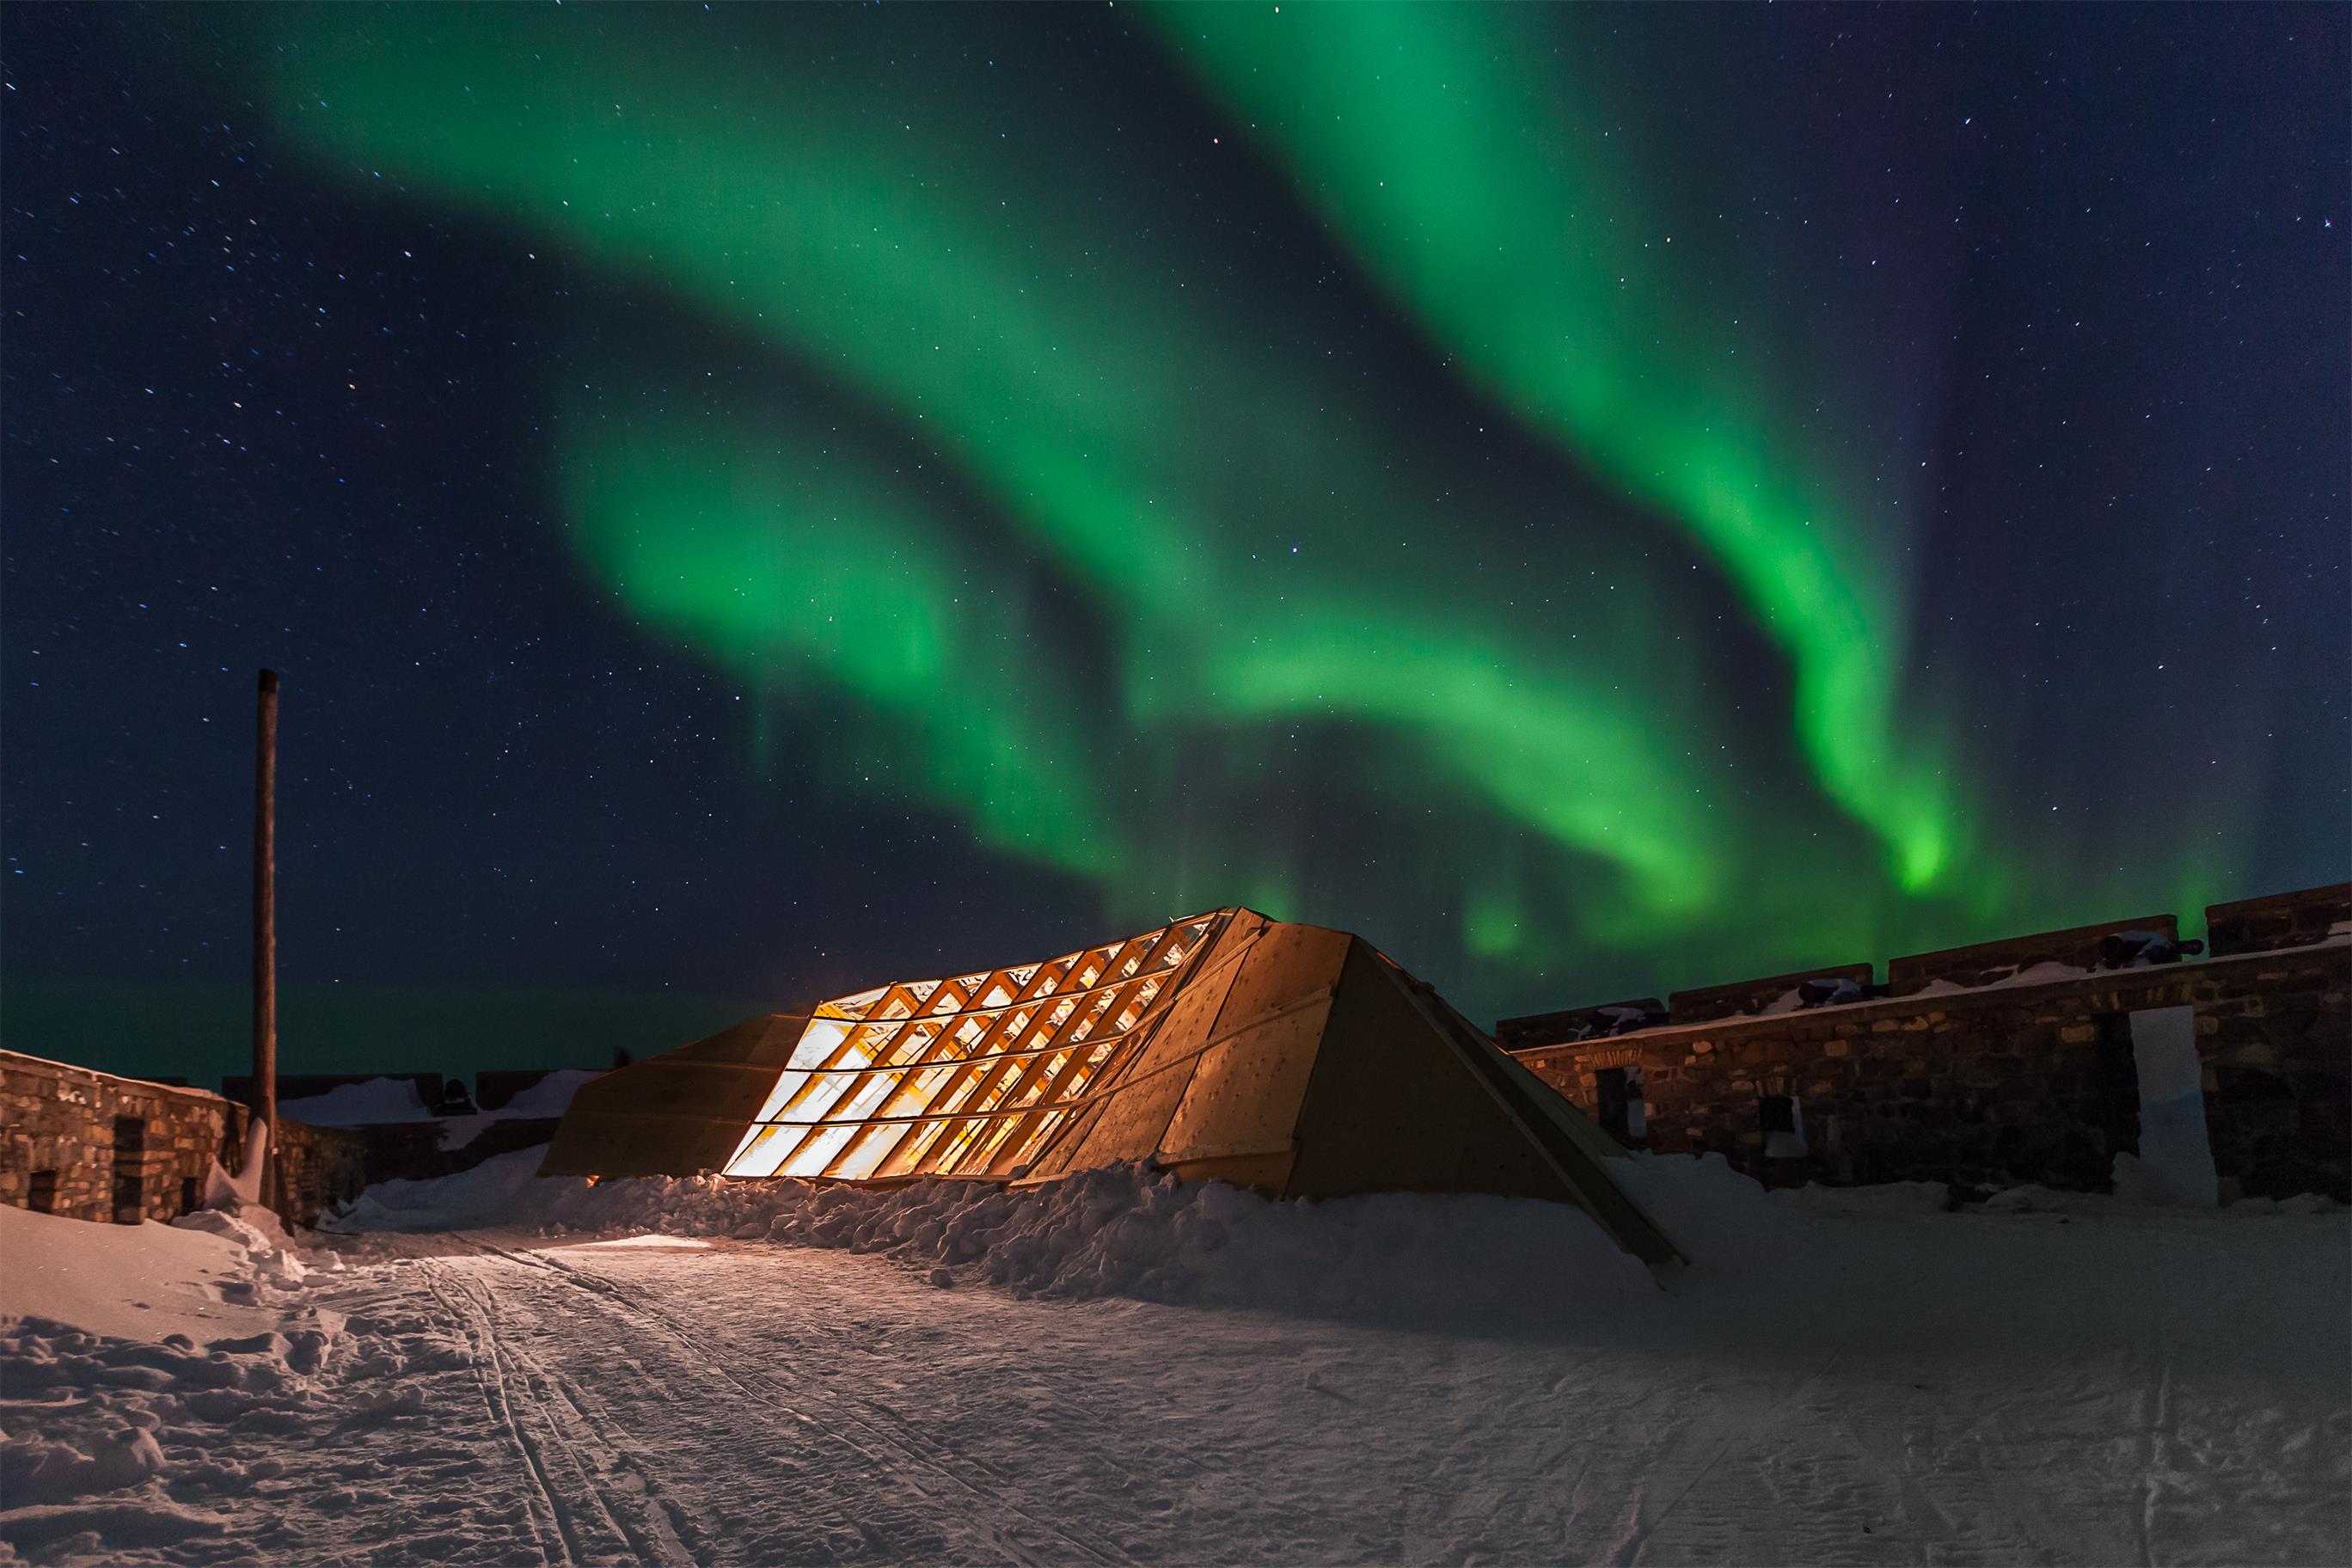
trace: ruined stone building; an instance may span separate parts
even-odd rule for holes
[[[2352,884],[2210,906],[2205,954],[2182,956],[2174,916],[2148,916],[1893,960],[1880,984],[1871,964],[1856,963],[1589,1008],[1502,1020],[1497,1041],[1625,1144],[1664,1152],[1717,1152],[1769,1185],[1926,1180],[1977,1190],[2029,1183],[2078,1190],[2105,1191],[2118,1154],[2143,1155],[2158,1140],[2203,1136],[2221,1199],[2320,1193],[2352,1202]]]
[[[129,1079],[9,1051],[0,1051],[0,1203],[69,1217],[121,1223],[172,1219],[199,1207],[215,1163],[234,1173],[242,1158],[250,1110],[242,1103],[201,1089]],[[355,1195],[365,1179],[362,1145],[352,1133],[281,1120],[279,1161],[289,1217],[309,1224],[326,1205]]]

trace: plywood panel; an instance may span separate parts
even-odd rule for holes
[[[1223,1034],[1249,1024],[1284,1005],[1337,983],[1351,938],[1347,933],[1311,926],[1276,923],[1267,925],[1250,946],[1233,982],[1213,1033]]]
[[[1153,1158],[1159,1138],[1189,1081],[1192,1062],[1184,1059],[1170,1069],[1157,1072],[1122,1088],[1108,1099],[1080,1140],[1050,1156],[1051,1170],[1043,1162],[1035,1174],[1052,1174],[1096,1168],[1122,1162]]]
[[[1260,1150],[1278,1144],[1287,1147],[1296,1135],[1299,1111],[1322,1039],[1331,997],[1327,991],[1213,1046],[1202,1054],[1160,1144],[1159,1159],[1170,1164],[1220,1150]]]
[[[1173,1163],[1170,1168],[1181,1179],[1191,1181],[1222,1181],[1255,1189],[1275,1198],[1284,1194],[1295,1156],[1287,1148],[1261,1152],[1202,1157]]]
[[[583,1084],[558,1128],[540,1173],[550,1175],[614,1175],[680,1174],[723,1166],[758,1112],[807,1022],[804,1015],[768,1015]]]
[[[1379,969],[1384,960],[1360,943],[1349,954],[1299,1124],[1299,1155],[1290,1184],[1293,1195],[1332,1196],[1386,1190],[1475,1191],[1573,1202],[1573,1194],[1493,1100],[1454,1059],[1454,1050]]]
[[[1153,1158],[1170,1118],[1191,1079],[1194,1055],[1205,1041],[1240,965],[1232,955],[1248,951],[1249,934],[1232,928],[1169,1006],[1167,1014],[1105,1099],[1089,1110],[1088,1118],[1041,1155],[1032,1171],[1033,1179],[1118,1162]]]

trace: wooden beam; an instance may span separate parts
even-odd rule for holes
[[[276,1178],[282,1168],[278,1147],[278,1063],[274,837],[277,732],[279,679],[276,671],[265,668],[258,675],[253,862],[252,1055],[256,1117],[269,1130],[257,1195],[265,1205],[282,1208]]]

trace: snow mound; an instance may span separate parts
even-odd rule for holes
[[[1531,1200],[1394,1193],[1323,1202],[1277,1202],[1225,1184],[1189,1182],[1139,1164],[1084,1173],[1034,1190],[1010,1191],[987,1183],[931,1179],[886,1190],[789,1180],[734,1182],[708,1177],[575,1184],[525,1195],[551,1232],[648,1230],[885,1254],[939,1282],[979,1281],[1019,1295],[1079,1299],[1114,1297],[1382,1318],[1550,1321],[1654,1294],[1652,1278],[1579,1209]]]
[[[203,1338],[266,1329],[274,1320],[257,1304],[252,1247],[243,1240],[149,1222],[133,1226],[94,1223],[0,1205],[0,1319],[43,1318],[127,1338],[155,1339],[176,1333]]]
[[[464,1171],[439,1178],[391,1180],[369,1185],[347,1209],[321,1217],[321,1230],[349,1232],[448,1228],[519,1217],[547,1146],[540,1145],[490,1158]]]
[[[215,1339],[204,1347],[183,1333],[155,1342],[94,1333],[52,1320],[32,1316],[0,1324],[0,1373],[16,1405],[11,1417],[42,1422],[47,1427],[0,1441],[0,1490],[10,1509],[134,1489],[167,1469],[160,1440],[188,1441],[188,1422],[226,1424],[258,1409],[302,1405],[309,1380],[320,1373],[345,1342],[342,1320],[334,1313],[303,1311],[282,1320],[280,1330]]]
[[[275,1212],[257,1205],[239,1205],[234,1207],[206,1208],[179,1217],[169,1223],[173,1228],[201,1232],[218,1237],[243,1249],[248,1263],[262,1280],[285,1289],[299,1285],[308,1273]]]
[[[1813,1215],[1898,1220],[1941,1215],[1954,1207],[1949,1184],[1942,1182],[1902,1181],[1856,1187],[1835,1187],[1815,1184],[1774,1190],[1773,1200]]]
[[[164,1458],[150,1429],[136,1424],[117,1428],[91,1445],[95,1453],[85,1454],[69,1444],[47,1442],[37,1436],[11,1440],[0,1445],[0,1493],[15,1503],[41,1503],[124,1489],[138,1485],[164,1469]]]
[[[467,1147],[482,1133],[499,1121],[512,1120],[549,1120],[562,1117],[580,1088],[604,1074],[591,1069],[565,1069],[552,1072],[495,1110],[444,1119],[439,1144],[443,1151],[456,1151]]]
[[[2229,1205],[2228,1213],[2233,1216],[2333,1215],[2342,1213],[2347,1206],[2323,1194],[2306,1193],[2282,1199],[2261,1197],[2241,1198]]]
[[[0,1516],[0,1542],[22,1551],[45,1552],[39,1561],[52,1561],[46,1549],[56,1548],[70,1562],[110,1562],[120,1550],[168,1547],[198,1536],[221,1534],[227,1527],[226,1519],[161,1500],[113,1502],[79,1506],[37,1505],[9,1509]]]
[[[446,1353],[424,1336],[379,1324],[354,1337],[338,1313],[299,1309],[271,1317],[275,1329],[203,1342],[176,1331],[158,1341],[123,1338],[36,1315],[0,1321],[0,1386],[6,1388],[8,1432],[0,1435],[0,1561],[112,1564],[231,1528],[231,1516],[188,1504],[252,1500],[288,1468],[286,1460],[264,1450],[277,1439],[310,1449],[366,1405],[380,1380],[436,1364]],[[185,1241],[216,1247],[218,1239],[199,1234]]]
[[[319,1126],[348,1126],[393,1122],[409,1122],[437,1120],[432,1110],[425,1105],[413,1080],[380,1077],[362,1083],[340,1085],[323,1094],[279,1102],[278,1112],[288,1119]]]
[[[493,1121],[562,1117],[581,1086],[603,1075],[595,1069],[563,1069],[553,1071],[499,1108],[467,1116],[446,1119],[425,1103],[414,1080],[382,1077],[358,1083],[340,1085],[324,1094],[281,1101],[278,1110],[289,1119],[319,1126],[349,1126],[448,1120],[454,1123],[473,1125],[475,1131]]]
[[[564,1069],[551,1072],[500,1107],[484,1113],[493,1119],[538,1119],[562,1117],[580,1088],[604,1075],[596,1069]]]
[[[1620,1185],[1662,1227],[1696,1270],[1738,1272],[1773,1261],[1798,1244],[1814,1226],[1811,1217],[1801,1210],[1776,1201],[1759,1183],[1733,1170],[1720,1152],[1696,1156],[1641,1153],[1609,1162],[1608,1168]]]
[[[1358,1317],[1553,1322],[1656,1294],[1656,1281],[1580,1211],[1565,1205],[1468,1194],[1385,1194],[1320,1202],[1277,1202],[1225,1184],[1186,1182],[1146,1165],[1114,1166],[1021,1192],[982,1182],[928,1179],[888,1189],[781,1178],[750,1181],[707,1176],[621,1180],[533,1179],[541,1150],[502,1155],[447,1178],[377,1184],[330,1225],[341,1232],[415,1230],[474,1225],[528,1225],[553,1237],[635,1234],[709,1237],[884,1254],[938,1284],[984,1283],[1026,1296],[1239,1305]],[[1632,1158],[1611,1166],[1688,1253],[1733,1265],[1804,1218],[1786,1214],[1719,1158]]]
[[[1655,1277],[1614,1245],[1588,1215],[1567,1205],[1468,1194],[1387,1194],[1326,1201],[1277,1202],[1225,1184],[1186,1182],[1145,1164],[1120,1165],[1015,1192],[986,1182],[930,1178],[888,1188],[782,1178],[534,1179],[542,1149],[499,1156],[450,1177],[376,1184],[329,1226],[346,1234],[518,1225],[555,1238],[640,1235],[707,1237],[882,1254],[940,1286],[982,1283],[1026,1296],[1244,1306],[1360,1318],[1472,1322],[1599,1322],[1612,1306],[1656,1296],[1659,1284],[1775,1272],[1820,1257],[1853,1221],[1943,1223],[1950,1199],[1940,1183],[1772,1192],[1731,1168],[1724,1157],[1640,1154],[1609,1162],[1608,1171],[1674,1241],[1690,1265]],[[2123,1216],[2136,1208],[2128,1199],[2020,1187],[1991,1195],[1984,1212]]]

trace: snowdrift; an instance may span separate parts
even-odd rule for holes
[[[532,1196],[551,1231],[643,1231],[733,1237],[887,1255],[944,1285],[969,1280],[1026,1295],[1083,1300],[1107,1297],[1387,1317],[1549,1318],[1620,1305],[1655,1292],[1650,1274],[1579,1209],[1528,1199],[1390,1194],[1322,1202],[1275,1202],[1227,1184],[1189,1182],[1132,1163],[1088,1171],[1041,1188],[1012,1192],[991,1184],[933,1178],[887,1191],[794,1181],[643,1180]]]
[[[1658,1280],[1582,1211],[1562,1204],[1470,1194],[1391,1194],[1323,1201],[1276,1201],[1223,1183],[1189,1182],[1139,1163],[1109,1166],[1029,1190],[936,1177],[890,1188],[778,1178],[534,1179],[538,1152],[522,1150],[445,1179],[381,1183],[330,1226],[349,1232],[522,1225],[552,1238],[649,1233],[837,1248],[884,1255],[942,1285],[981,1283],[1026,1296],[1240,1306],[1377,1319],[1520,1323],[1607,1316],[1659,1294]],[[1715,1158],[1643,1157],[1615,1163],[1630,1190],[1710,1273],[1742,1268],[1784,1246],[1805,1219]]]
[[[188,1560],[168,1550],[241,1526],[249,1535],[277,1499],[293,1451],[314,1450],[333,1435],[360,1433],[424,1415],[420,1374],[471,1367],[471,1351],[442,1330],[394,1313],[362,1321],[299,1303],[300,1281],[279,1287],[259,1263],[247,1282],[257,1301],[249,1315],[273,1328],[204,1338],[175,1331],[158,1339],[100,1332],[39,1315],[0,1317],[0,1379],[9,1400],[9,1430],[0,1434],[0,1560],[85,1564]],[[128,1232],[143,1250],[170,1257],[180,1241],[241,1254],[240,1238],[147,1226]],[[310,1560],[310,1551],[280,1542],[289,1560]],[[110,1280],[126,1296],[139,1288],[136,1277]],[[112,1228],[59,1220],[100,1233]]]
[[[114,1336],[153,1338],[177,1333],[199,1337],[247,1333],[270,1325],[272,1318],[254,1306],[253,1246],[245,1239],[148,1222],[133,1226],[100,1224],[0,1206],[0,1319],[42,1318]]]
[[[225,1517],[184,1502],[186,1495],[245,1495],[285,1468],[279,1460],[250,1458],[255,1442],[308,1424],[320,1373],[348,1342],[341,1315],[300,1305],[298,1295],[310,1272],[268,1210],[203,1211],[169,1225],[110,1226],[0,1207],[0,1384],[7,1395],[9,1429],[0,1433],[0,1557],[24,1552],[40,1562],[121,1562],[123,1552],[158,1550],[226,1530]],[[343,1266],[331,1256],[319,1260],[331,1273]]]
[[[520,1226],[553,1240],[650,1234],[834,1248],[884,1256],[942,1286],[982,1284],[1024,1296],[1246,1307],[1365,1320],[1496,1326],[1611,1322],[1693,1284],[1748,1275],[1812,1271],[1855,1246],[1849,1221],[1948,1221],[1945,1189],[1930,1184],[1769,1193],[1719,1156],[1639,1155],[1612,1163],[1612,1173],[1693,1260],[1655,1274],[1617,1247],[1585,1212],[1562,1204],[1471,1194],[1392,1194],[1321,1201],[1276,1201],[1226,1184],[1185,1181],[1143,1163],[1119,1164],[1018,1191],[985,1182],[929,1178],[894,1187],[781,1178],[534,1178],[540,1152],[525,1149],[444,1179],[379,1184],[330,1226],[347,1232]],[[2159,1225],[2176,1212],[2116,1198],[2020,1189],[1996,1195],[1976,1215],[2137,1216]],[[2289,1205],[2236,1205],[2235,1214],[2333,1207],[2319,1198]]]
[[[515,1119],[543,1119],[562,1116],[582,1086],[604,1075],[598,1070],[565,1069],[551,1072],[500,1107],[462,1117],[447,1118],[424,1103],[414,1080],[379,1077],[358,1083],[340,1085],[322,1094],[282,1101],[278,1109],[287,1119],[320,1126],[351,1126],[446,1120],[476,1123]]]

